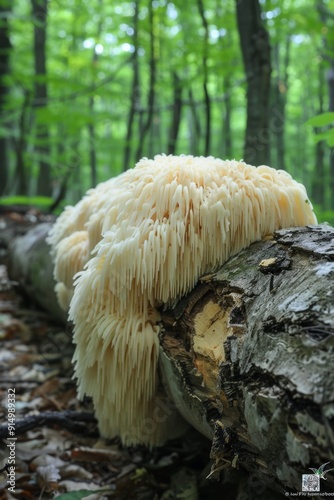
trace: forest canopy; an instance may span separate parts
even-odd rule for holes
[[[0,0],[0,202],[24,201],[26,196],[49,207],[57,200],[63,203],[76,202],[88,188],[131,167],[143,156],[151,157],[158,153],[208,155],[246,161],[255,165],[265,163],[275,168],[287,170],[294,178],[305,184],[320,220],[334,221],[334,28],[334,0],[227,0],[223,2],[215,0],[136,0],[132,2],[73,0]],[[254,20],[252,28],[246,22]]]

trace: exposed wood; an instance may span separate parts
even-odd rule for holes
[[[310,473],[309,469],[334,460],[334,304],[334,228],[324,225],[278,231],[274,240],[257,243],[231,259],[216,273],[203,277],[195,289],[172,310],[163,312],[163,329],[161,335],[161,369],[165,386],[185,419],[212,441],[211,457],[213,461],[211,476],[219,477],[221,470],[228,466],[244,468],[266,485],[280,491],[301,491],[301,475]],[[321,491],[334,491],[334,474],[329,473],[321,484]]]

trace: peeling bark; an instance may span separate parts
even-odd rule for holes
[[[213,461],[211,477],[217,477],[225,466],[240,467],[257,476],[260,482],[279,491],[301,491],[302,474],[312,473],[309,469],[334,460],[334,303],[334,229],[325,225],[308,228],[298,228],[278,231],[273,240],[256,243],[229,260],[218,272],[203,277],[193,291],[178,303],[173,310],[165,311],[162,317],[163,327],[161,335],[161,368],[163,381],[170,396],[175,402],[184,418],[212,441],[211,457]],[[334,473],[329,473],[325,481],[321,481],[321,491],[334,491]]]

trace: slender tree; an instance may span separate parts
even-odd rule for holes
[[[277,42],[273,48],[274,59],[276,71],[276,77],[273,82],[274,100],[271,112],[273,118],[280,116],[279,124],[269,132],[276,137],[276,150],[277,154],[276,163],[276,167],[284,170],[286,169],[285,160],[285,120],[286,106],[288,87],[288,78],[289,74],[288,71],[290,59],[290,55],[291,41],[290,36],[286,36],[285,42],[281,43]],[[283,58],[281,57],[282,45],[284,49]]]
[[[223,86],[226,97],[224,101],[223,116],[223,139],[222,143],[223,147],[223,156],[226,158],[232,158],[232,132],[231,128],[232,118],[232,113],[231,90],[232,86],[231,79],[231,75],[227,75],[224,79],[224,86]]]
[[[47,16],[48,0],[31,0],[34,26],[34,54],[35,76],[35,85],[34,106],[36,110],[47,107],[48,96],[46,77],[46,42]],[[40,195],[51,196],[52,191],[50,165],[49,132],[47,125],[37,120],[36,140],[35,152],[38,159],[39,169],[37,188],[37,193]]]
[[[244,161],[257,165],[269,163],[269,143],[270,139],[269,120],[269,109],[270,81],[271,69],[269,35],[262,22],[260,5],[258,0],[248,0],[244,2],[236,0],[237,23],[240,39],[242,53],[247,79],[247,119],[244,152]]]
[[[203,89],[205,104],[205,140],[204,153],[207,157],[210,153],[211,137],[211,102],[208,87],[209,72],[208,67],[208,61],[209,39],[209,28],[205,13],[204,5],[202,0],[197,0],[197,4],[202,23],[204,30],[204,43],[202,63],[203,63]]]
[[[328,70],[327,75],[327,79],[329,98],[329,111],[334,112],[334,58],[332,58],[331,64]],[[330,151],[330,169],[329,173],[330,187],[330,191],[331,209],[334,209],[334,201],[333,197],[334,189],[334,148],[332,147]]]
[[[0,119],[3,119],[4,111],[4,107],[7,99],[8,87],[5,81],[5,77],[9,72],[9,55],[11,47],[9,33],[8,18],[10,14],[12,6],[10,0],[2,2],[0,6]],[[8,169],[7,146],[7,139],[5,135],[0,135],[0,195],[3,194],[6,189],[8,180]]]
[[[196,104],[193,93],[192,89],[190,87],[188,94],[189,107],[188,118],[188,125],[190,133],[189,136],[189,140],[190,144],[189,145],[191,154],[196,155],[198,154],[199,145],[199,141],[201,134],[201,124],[198,112],[196,108]]]
[[[96,134],[95,123],[93,119],[95,112],[95,97],[93,92],[89,99],[89,111],[91,119],[88,123],[89,145],[90,168],[91,170],[91,186],[95,187],[98,181],[97,168],[96,140]],[[95,43],[93,48],[92,63],[94,78],[93,85],[95,81],[95,75],[96,67],[98,63],[98,54],[96,46],[97,44]],[[100,38],[102,29],[102,18],[103,20],[102,14],[99,17],[97,28],[97,40]],[[98,0],[99,11],[102,13],[103,0]]]
[[[323,208],[325,208],[325,141],[318,141],[315,146],[315,168],[312,174],[312,185],[311,183],[312,200],[317,204]],[[323,65],[319,65],[319,72],[318,95],[318,110],[317,110],[319,114],[324,112],[324,70]],[[320,133],[320,129],[315,126],[314,131],[315,134]]]
[[[323,58],[327,61],[328,67],[326,74],[326,78],[328,91],[328,111],[334,112],[334,55],[333,57],[334,49],[333,37],[330,34],[323,38],[323,44],[324,48],[323,53]],[[323,0],[318,0],[317,6],[320,18],[324,24],[331,28],[330,33],[332,30],[334,16],[334,12],[330,11]],[[329,169],[329,190],[330,208],[334,210],[334,195],[333,197],[334,189],[334,150],[333,146],[330,150]]]
[[[26,172],[24,156],[26,151],[27,145],[27,141],[26,141],[29,118],[29,115],[31,115],[31,93],[28,91],[24,91],[24,99],[22,105],[18,122],[18,136],[15,141],[16,156],[16,160],[14,182],[15,190],[17,194],[22,195],[27,195],[29,186],[28,185],[27,172]]]
[[[169,131],[168,149],[167,147],[168,154],[175,154],[176,149],[176,145],[180,124],[181,120],[182,106],[182,85],[181,81],[176,72],[173,72],[173,87],[174,95],[173,104],[172,119]]]
[[[133,74],[132,79],[131,93],[130,104],[127,122],[127,129],[125,143],[123,162],[123,172],[129,168],[129,164],[131,153],[131,146],[133,135],[133,129],[136,111],[139,107],[140,101],[140,91],[139,68],[138,51],[139,47],[138,36],[139,7],[140,0],[136,0],[134,3],[133,28],[134,31],[133,36],[133,42],[134,50],[132,62],[132,70]]]
[[[155,91],[156,81],[157,61],[155,45],[155,29],[154,2],[150,0],[149,3],[149,19],[150,41],[149,71],[149,87],[147,99],[147,109],[146,118],[145,120],[142,114],[140,126],[138,147],[136,154],[136,159],[139,160],[143,154],[144,142],[147,134],[150,129],[153,120],[154,108],[156,93]]]

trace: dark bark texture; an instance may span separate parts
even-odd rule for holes
[[[278,231],[273,240],[256,243],[228,261],[217,273],[203,277],[193,291],[173,309],[162,313],[163,329],[161,335],[161,369],[165,386],[184,418],[212,441],[211,457],[213,461],[211,476],[216,478],[228,466],[245,469],[263,490],[273,488],[280,492],[301,491],[302,474],[311,474],[310,467],[318,468],[326,462],[334,462],[334,305],[334,228],[324,225],[307,228],[298,228]],[[334,490],[334,474],[330,471],[325,480],[321,480],[321,492]]]
[[[244,160],[247,162],[256,166],[269,163],[269,147],[270,137],[269,114],[270,81],[271,69],[269,35],[262,23],[260,6],[258,0],[250,0],[243,2],[236,0],[237,17],[237,21],[242,53],[247,79],[247,120],[244,153]]]

